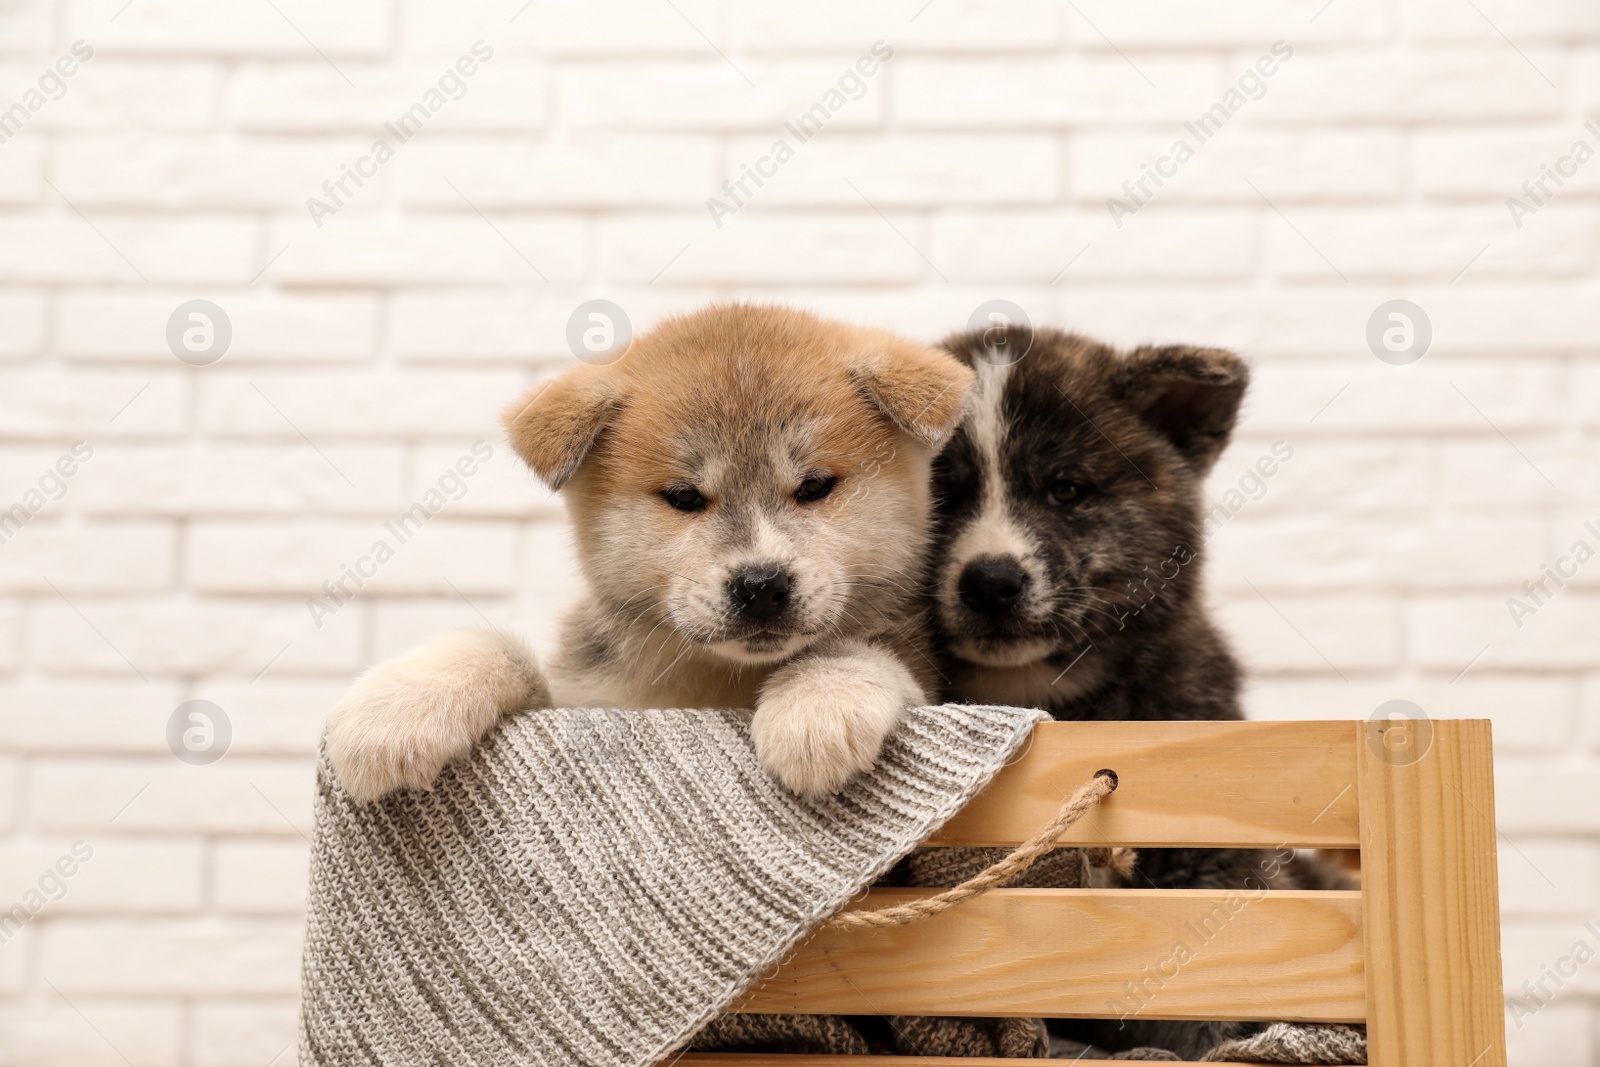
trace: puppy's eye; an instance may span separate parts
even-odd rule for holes
[[[707,500],[694,486],[679,484],[670,486],[663,490],[661,494],[663,498],[669,505],[678,510],[688,512],[696,512],[704,509],[707,504]]]
[[[1079,502],[1087,492],[1086,487],[1079,483],[1066,479],[1058,479],[1049,486],[1046,492],[1046,502],[1052,507],[1065,507]]]
[[[812,475],[803,480],[795,492],[795,500],[800,503],[809,503],[823,499],[830,495],[834,488],[837,479],[831,475]]]

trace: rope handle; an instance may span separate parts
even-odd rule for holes
[[[1114,770],[1102,769],[1065,800],[1054,818],[1008,855],[959,885],[927,897],[875,911],[849,911],[839,913],[821,923],[824,929],[851,929],[903,925],[935,915],[978,895],[1027,870],[1042,856],[1060,847],[1058,838],[1118,787],[1119,778]]]

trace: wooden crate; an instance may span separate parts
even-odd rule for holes
[[[1426,722],[1048,723],[1037,726],[1031,748],[927,844],[1013,846],[1051,819],[1066,795],[1104,766],[1118,771],[1120,788],[1062,839],[1080,845],[1359,848],[1363,873],[1362,891],[997,890],[907,927],[820,932],[736,1007],[747,1012],[1106,1018],[1137,1002],[1144,1018],[1366,1022],[1371,1063],[1377,1067],[1505,1067],[1490,723],[1478,719]],[[691,1054],[673,1060],[680,1067],[780,1067],[917,1064],[999,1065],[1013,1060]],[[876,908],[932,890],[873,890],[853,907]]]

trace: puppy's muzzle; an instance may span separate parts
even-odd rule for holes
[[[961,602],[973,612],[989,618],[998,619],[1014,613],[1020,605],[1030,579],[1016,558],[1009,556],[987,556],[974,559],[966,565],[959,577],[957,587]]]
[[[742,568],[728,583],[728,593],[739,616],[750,621],[765,622],[776,619],[789,609],[791,598],[791,579],[788,572],[775,563]]]

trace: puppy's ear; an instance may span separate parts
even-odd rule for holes
[[[605,367],[583,365],[538,386],[505,411],[501,419],[514,449],[534,472],[551,490],[559,490],[576,470],[596,440],[621,408],[621,397]]]
[[[853,370],[860,389],[901,429],[933,447],[941,445],[958,425],[975,374],[949,353],[885,334],[874,336]]]
[[[1248,381],[1248,367],[1237,355],[1221,349],[1180,346],[1144,347],[1132,351],[1114,377],[1117,395],[1166,438],[1202,473],[1209,470],[1229,440]]]

